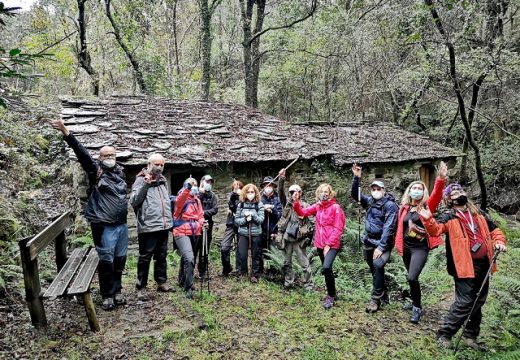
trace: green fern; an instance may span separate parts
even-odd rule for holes
[[[515,350],[513,351],[501,354],[493,358],[496,358],[494,359],[509,360],[520,360],[520,350]]]

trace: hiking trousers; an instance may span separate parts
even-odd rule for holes
[[[302,283],[303,288],[312,288],[312,284],[311,275],[312,277],[311,267],[308,259],[306,255],[306,249],[302,249],[299,245],[300,243],[296,241],[292,242],[286,242],[284,251],[285,255],[284,262],[284,286],[289,287],[294,284],[295,278],[294,270],[292,260],[293,262],[293,255],[296,256],[298,262],[302,268],[303,272]]]
[[[487,279],[480,295],[477,300],[477,294],[485,278],[490,265],[488,258],[473,260],[475,274],[475,278],[468,278],[462,279],[454,278],[455,284],[455,301],[451,306],[448,313],[445,318],[443,324],[437,333],[439,337],[443,336],[451,339],[463,325],[466,319],[469,315],[474,302],[476,301],[476,305],[463,335],[469,338],[476,339],[480,333],[480,326],[482,318],[482,308],[487,298],[489,287],[489,276]]]
[[[100,288],[100,292],[103,299],[113,297],[116,293],[120,293],[122,289],[122,276],[125,266],[128,247],[128,228],[127,224],[115,224],[91,223],[92,234],[96,250],[99,258],[98,273]]]
[[[167,280],[167,258],[168,230],[161,230],[159,231],[138,234],[139,251],[139,255],[137,267],[137,276],[136,289],[141,289],[147,286],[150,263],[153,256],[154,261],[154,278],[157,284],[164,284]]]
[[[181,257],[181,261],[179,266],[178,283],[183,289],[187,291],[193,287],[194,265],[195,258],[194,260],[193,246],[192,241],[189,236],[180,236],[175,238],[175,242],[178,252]]]
[[[364,258],[369,267],[373,277],[373,284],[371,296],[371,299],[376,302],[379,303],[386,293],[387,291],[387,287],[385,277],[385,270],[384,268],[390,257],[391,250],[385,252],[377,259],[373,261],[373,254],[376,248],[364,246],[363,251]]]

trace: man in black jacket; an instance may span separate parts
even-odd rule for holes
[[[98,271],[100,290],[103,300],[102,309],[111,310],[117,305],[122,305],[127,302],[121,292],[122,288],[121,279],[125,267],[128,244],[127,209],[127,182],[122,167],[116,164],[116,152],[114,147],[105,146],[100,149],[98,160],[93,159],[89,153],[70,132],[64,124],[63,120],[52,120],[52,126],[62,132],[65,140],[75,153],[82,167],[88,176],[89,184],[88,199],[84,215],[91,225],[92,235],[99,259]]]
[[[213,224],[214,226],[213,216],[217,214],[218,210],[218,199],[215,193],[212,191],[214,182],[213,178],[209,175],[206,175],[201,178],[199,190],[199,198],[202,204],[206,224],[207,238],[207,245],[208,253],[211,244],[212,238]],[[198,267],[199,278],[206,276],[207,264],[207,257],[205,258],[202,253],[202,242],[203,238],[202,235],[197,238],[197,245],[195,249],[195,260],[198,256],[198,261],[197,269]]]

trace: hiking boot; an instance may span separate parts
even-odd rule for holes
[[[334,303],[334,297],[327,295],[324,300],[323,305],[323,307],[327,310],[333,307]]]
[[[257,277],[253,276],[250,278],[251,283],[258,283],[258,281],[259,281]]]
[[[483,349],[482,345],[478,343],[476,339],[463,336],[463,340],[465,345],[470,348],[475,350],[479,350],[479,351]]]
[[[189,299],[193,299],[194,295],[194,290],[191,288],[187,290],[186,293],[186,298]]]
[[[103,310],[108,311],[113,310],[115,307],[114,299],[113,297],[109,297],[104,299],[103,300],[102,306],[101,306]]]
[[[166,282],[164,283],[158,284],[157,289],[158,292],[175,292],[175,289],[170,287]]]
[[[122,293],[116,293],[114,297],[114,301],[115,305],[121,306],[119,305],[124,305],[128,302],[127,301],[125,297]]]
[[[381,302],[385,304],[389,304],[390,302],[389,294],[386,292],[385,292],[381,299]]]
[[[413,305],[414,304],[410,303],[407,302],[402,305],[402,309],[406,311],[412,311],[413,307]]]
[[[137,292],[137,300],[140,301],[149,301],[150,299],[147,293],[146,292],[145,288],[141,289],[138,289]]]
[[[441,348],[448,349],[451,347],[451,339],[445,336],[439,336],[437,340],[438,344]]]
[[[373,313],[377,312],[380,306],[380,304],[379,302],[375,300],[371,300],[366,307],[366,312],[369,313]]]
[[[411,323],[417,324],[419,323],[422,312],[422,309],[414,306],[412,308],[412,314],[410,320]]]

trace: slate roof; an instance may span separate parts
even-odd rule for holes
[[[169,164],[188,164],[198,166],[219,162],[258,162],[276,160],[290,160],[300,156],[307,160],[322,156],[330,156],[336,165],[346,165],[354,162],[371,163],[399,162],[430,159],[445,159],[462,155],[461,153],[422,136],[405,131],[393,125],[381,122],[374,124],[363,122],[332,124],[292,124],[281,119],[241,105],[213,102],[174,100],[155,97],[114,96],[106,98],[61,98],[62,104],[61,116],[69,128],[93,155],[97,155],[100,148],[105,145],[116,146],[118,160],[130,165],[145,164],[149,153],[160,152]]]

